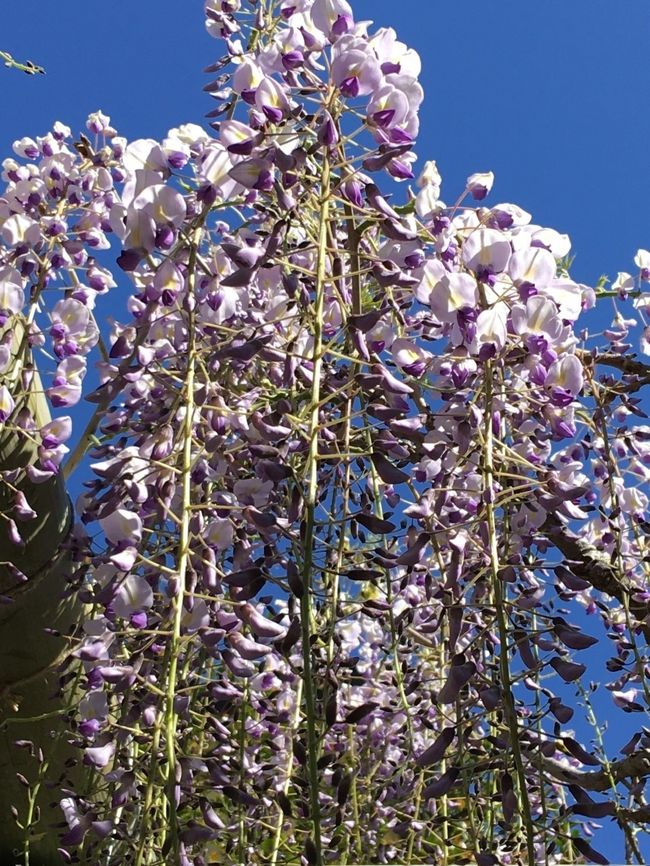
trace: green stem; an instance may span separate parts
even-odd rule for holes
[[[301,612],[303,671],[303,681],[308,743],[308,765],[310,812],[313,836],[312,840],[316,851],[316,866],[323,866],[320,818],[318,759],[319,746],[316,723],[316,711],[311,658],[311,616],[315,529],[315,515],[318,499],[318,443],[320,388],[323,350],[323,319],[326,273],[328,228],[330,209],[330,167],[329,156],[325,151],[321,170],[318,254],[317,261],[315,311],[313,326],[313,362],[310,423],[309,432],[309,450],[305,473],[307,481],[305,500],[303,578],[304,591],[300,602]]]
[[[278,805],[278,815],[274,835],[273,847],[270,860],[270,866],[277,866],[277,862],[278,858],[282,835],[282,829],[284,821],[284,813],[281,807]],[[296,694],[296,706],[294,718],[290,728],[292,735],[299,725],[303,683],[300,680],[297,685]],[[287,795],[290,787],[292,766],[293,762],[293,748],[290,746],[287,756],[287,777],[283,785],[282,790],[285,796]]]
[[[490,570],[494,594],[500,645],[499,662],[504,702],[504,713],[510,736],[510,740],[516,772],[522,823],[525,830],[528,862],[529,866],[535,866],[534,829],[523,761],[520,747],[516,708],[512,688],[508,656],[508,632],[503,587],[501,579],[495,509],[494,460],[494,440],[492,424],[493,372],[492,362],[487,361],[485,372],[485,428],[484,481],[486,518],[488,523]]]
[[[191,538],[190,528],[192,496],[192,483],[191,479],[195,392],[196,331],[193,312],[189,311],[188,328],[187,369],[185,384],[185,414],[183,420],[182,438],[181,489],[181,520],[179,532],[178,563],[178,591],[174,600],[173,631],[170,641],[170,660],[167,678],[167,690],[165,702],[165,726],[167,765],[167,793],[169,812],[169,833],[171,841],[171,850],[178,858],[178,823],[175,792],[177,759],[176,750],[176,738],[178,715],[175,709],[175,696],[177,681],[177,674],[182,642],[181,634]],[[195,273],[196,255],[202,231],[202,223],[194,232],[188,265],[188,281],[187,292],[189,299],[193,298],[196,277]]]
[[[18,70],[30,75],[45,73],[45,69],[29,60],[23,62],[15,60],[12,55],[5,51],[0,51],[0,58],[4,63],[5,66]]]

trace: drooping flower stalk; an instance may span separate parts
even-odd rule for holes
[[[484,500],[489,546],[490,578],[493,588],[499,639],[499,662],[504,708],[504,714],[509,733],[509,744],[512,752],[518,783],[518,796],[521,809],[521,821],[526,841],[528,866],[535,866],[535,829],[533,824],[528,792],[528,785],[520,747],[520,731],[511,680],[509,658],[509,631],[507,619],[507,601],[503,589],[495,505],[496,499],[494,462],[495,458],[493,422],[494,406],[493,402],[494,374],[492,362],[488,360],[485,365],[484,384],[485,393],[484,416],[484,447],[483,460],[484,482]]]
[[[177,735],[178,715],[175,704],[178,678],[178,667],[182,654],[182,622],[185,599],[188,592],[187,578],[190,555],[190,526],[194,493],[191,476],[194,459],[193,448],[194,412],[195,412],[197,336],[194,314],[196,302],[196,261],[203,231],[203,215],[191,238],[189,250],[186,300],[188,337],[186,355],[186,372],[182,395],[182,402],[184,413],[182,435],[182,451],[179,481],[180,485],[179,544],[176,560],[177,568],[177,583],[173,605],[172,634],[169,643],[169,668],[166,676],[165,735],[167,764],[165,769],[167,786],[169,847],[165,847],[166,840],[163,835],[163,850],[168,850],[175,859],[179,857],[179,831],[176,811],[177,759]]]
[[[420,101],[419,60],[390,30],[357,23],[347,0],[301,0],[261,5],[207,0],[208,29],[226,46],[210,84],[214,136],[189,123],[160,142],[121,140],[100,112],[88,119],[91,136],[71,147],[66,130],[17,142],[0,208],[0,310],[15,338],[27,309],[26,344],[48,347],[41,363],[46,393],[57,411],[79,400],[88,357],[97,357],[100,386],[89,398],[98,406],[67,461],[67,473],[91,466],[69,548],[80,601],[94,605],[75,633],[69,663],[79,678],[78,706],[67,731],[91,782],[64,792],[63,856],[150,866],[168,858],[196,866],[215,858],[231,862],[448,862],[471,858],[480,866],[521,859],[523,834],[528,862],[604,860],[588,843],[598,816],[644,821],[647,734],[638,729],[617,761],[583,744],[589,712],[576,713],[565,693],[587,673],[588,647],[611,640],[608,689],[627,721],[642,709],[648,603],[644,532],[648,430],[634,421],[635,395],[650,375],[620,347],[626,326],[614,325],[606,354],[579,348],[577,322],[599,294],[572,281],[566,269],[568,238],[537,225],[515,204],[487,205],[493,176],[475,172],[451,208],[442,201],[439,170],[429,161],[416,180],[413,170]],[[0,386],[0,417],[7,430],[34,443],[33,479],[65,470],[71,419],[44,424],[23,412],[23,367],[10,388]],[[125,310],[100,336],[94,301],[118,282],[92,255],[115,241],[121,280],[132,282]],[[34,509],[13,475],[2,472],[8,503],[1,520],[15,546]],[[393,182],[416,181],[401,205]],[[625,785],[635,792],[628,811],[620,806]]]
[[[303,590],[300,605],[303,663],[303,689],[307,730],[307,748],[310,816],[315,854],[315,866],[322,866],[322,845],[321,838],[318,759],[320,754],[311,655],[312,649],[311,634],[315,530],[315,523],[319,494],[318,452],[319,438],[321,391],[321,372],[323,360],[323,323],[331,195],[330,163],[328,153],[324,152],[322,158],[322,166],[319,191],[318,244],[316,255],[315,295],[313,320],[312,381],[308,435],[309,447],[305,469],[304,519],[302,577]]]

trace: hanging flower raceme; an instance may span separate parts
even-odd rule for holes
[[[79,694],[68,735],[92,781],[88,790],[65,777],[60,796],[67,856],[83,841],[84,854],[100,864],[116,857],[139,866],[159,861],[306,862],[536,862],[540,857],[589,858],[590,818],[605,813],[624,827],[631,812],[608,777],[643,785],[642,732],[622,762],[591,751],[570,697],[588,673],[591,647],[612,639],[610,703],[628,716],[641,707],[645,658],[638,639],[647,628],[645,524],[648,432],[627,422],[637,409],[625,387],[640,370],[619,366],[621,380],[594,382],[594,363],[574,329],[592,295],[566,272],[568,240],[509,203],[486,208],[492,173],[472,174],[456,207],[446,207],[435,162],[424,165],[415,198],[399,206],[379,184],[380,170],[399,180],[410,178],[421,94],[419,58],[385,28],[371,35],[344,0],[286,0],[273,15],[254,4],[211,0],[205,4],[208,31],[225,41],[226,53],[213,67],[213,137],[189,123],[161,141],[119,139],[99,113],[88,121],[104,143],[99,151],[73,152],[60,126],[47,142],[22,140],[4,170],[8,193],[0,201],[2,350],[22,327],[30,351],[51,347],[46,393],[56,409],[80,399],[88,355],[101,349],[89,440],[92,476],[78,502],[73,545],[79,597],[87,606],[69,660]],[[41,426],[21,411],[15,390],[0,385],[1,425],[36,436],[41,447],[33,478],[63,466],[72,426],[67,415]],[[93,301],[119,282],[130,284],[128,298],[101,344]],[[14,495],[5,518],[17,547],[20,521],[34,520],[30,502]],[[100,253],[105,237],[118,241],[116,278]],[[29,364],[6,351],[0,361],[20,381]],[[364,124],[352,134],[347,110],[362,112]],[[64,290],[45,311],[44,303],[55,284]],[[608,791],[608,799],[592,804],[587,791]],[[585,688],[581,716],[594,717]],[[622,429],[611,437],[611,411]]]

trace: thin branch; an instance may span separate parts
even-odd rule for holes
[[[611,352],[602,353],[580,350],[576,353],[585,365],[595,366],[599,364],[611,367],[620,371],[626,379],[625,384],[625,393],[630,393],[638,391],[644,386],[650,384],[650,365],[638,360],[632,355],[621,355]]]
[[[575,535],[554,516],[549,514],[541,530],[547,538],[564,556],[569,562],[570,569],[576,576],[588,581],[594,588],[615,598],[624,605],[628,602],[630,611],[642,624],[645,637],[650,640],[650,605],[647,601],[640,602],[630,598],[633,593],[642,591],[641,587],[627,586],[623,581],[623,577],[610,561],[610,556],[600,551],[589,543]]]
[[[23,62],[15,60],[8,52],[0,50],[0,59],[4,61],[4,66],[21,71],[29,75],[41,74],[45,74],[45,69],[29,60]]]
[[[642,750],[618,761],[609,764],[609,772],[605,768],[594,771],[578,771],[566,766],[556,759],[541,757],[541,763],[545,771],[559,781],[576,785],[584,790],[603,792],[611,789],[610,773],[617,783],[636,778],[642,778],[650,776],[650,750]]]

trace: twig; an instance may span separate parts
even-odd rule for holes
[[[4,66],[21,71],[29,75],[41,74],[45,74],[45,69],[29,60],[23,62],[15,60],[12,55],[5,51],[0,51],[0,57],[4,62]]]

